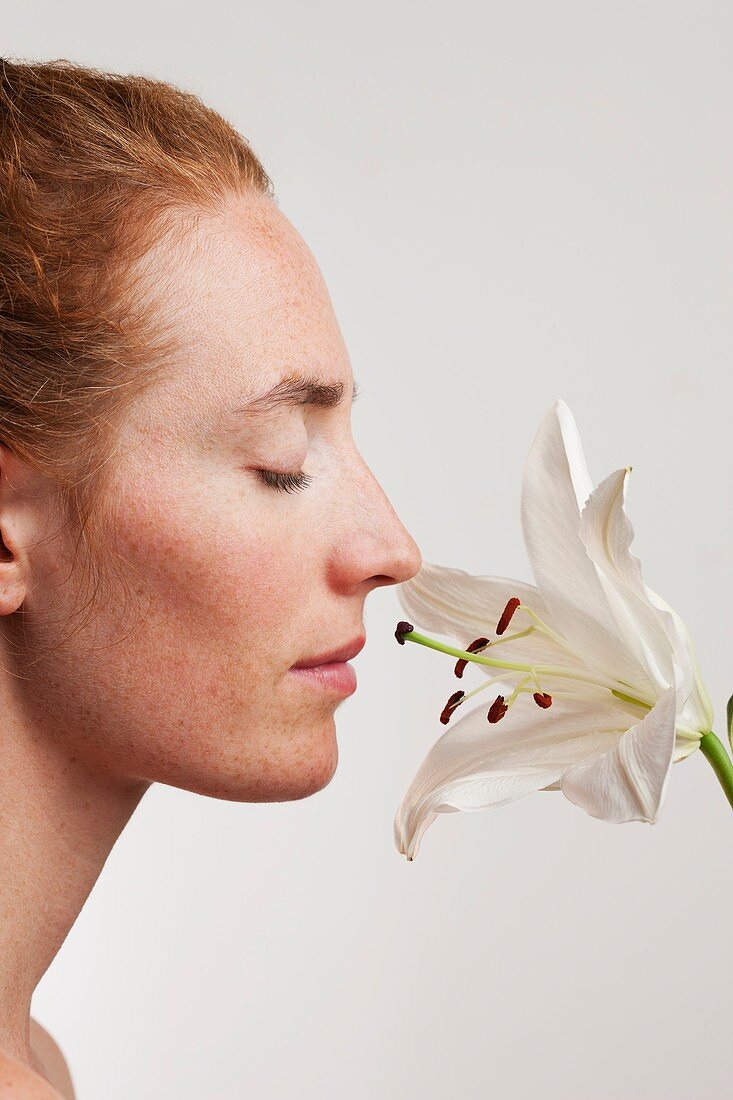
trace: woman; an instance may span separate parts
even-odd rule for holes
[[[303,799],[328,784],[338,762],[333,712],[356,687],[348,660],[364,645],[363,604],[372,588],[405,581],[419,570],[420,554],[353,442],[349,423],[354,379],[325,284],[310,251],[275,204],[270,180],[244,139],[195,97],[161,82],[94,71],[64,62],[20,64],[1,63],[0,371],[0,603],[3,655],[0,790],[0,983],[0,1082],[23,1098],[74,1095],[59,1049],[30,1016],[31,994],[67,935],[117,838],[154,781],[236,802]]]

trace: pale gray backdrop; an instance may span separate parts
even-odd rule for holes
[[[678,608],[692,628],[723,736],[723,703],[732,689],[730,584],[733,224],[733,10],[726,1],[430,3],[244,2],[3,4],[0,53],[18,57],[64,57],[109,69],[163,77],[199,94],[247,135],[274,179],[281,207],[308,241],[324,271],[364,394],[355,407],[355,437],[428,559],[479,572],[529,577],[519,524],[520,467],[540,418],[558,395],[575,411],[595,480],[626,463],[634,465],[629,505],[648,582]],[[675,767],[660,823],[612,826],[591,818],[556,794],[541,794],[492,812],[443,816],[426,835],[417,861],[410,866],[392,848],[392,817],[404,789],[435,736],[445,689],[435,683],[433,656],[391,638],[400,613],[394,590],[383,590],[367,600],[368,645],[355,663],[361,687],[339,710],[340,769],[329,787],[303,803],[263,806],[217,802],[159,786],[147,794],[35,999],[34,1011],[67,1052],[81,1100],[405,1100],[451,1097],[568,1100],[716,1100],[730,1093],[733,995],[733,814],[701,754]]]

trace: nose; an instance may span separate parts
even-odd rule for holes
[[[400,520],[384,490],[364,460],[358,455],[359,459],[351,486],[348,516],[333,563],[338,585],[342,590],[363,591],[383,586],[399,584],[413,577],[421,568],[422,556],[417,544]]]

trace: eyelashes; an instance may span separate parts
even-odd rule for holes
[[[302,491],[312,483],[312,477],[302,471],[284,473],[261,469],[256,472],[262,482],[269,487],[279,491],[292,492]]]

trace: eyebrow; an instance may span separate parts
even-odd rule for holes
[[[231,412],[253,414],[267,412],[282,406],[302,406],[307,405],[322,408],[334,408],[342,403],[345,387],[343,381],[327,382],[313,376],[305,376],[295,373],[285,377],[264,392],[247,398],[235,407]],[[360,392],[357,384],[354,379],[352,398],[352,405]]]

